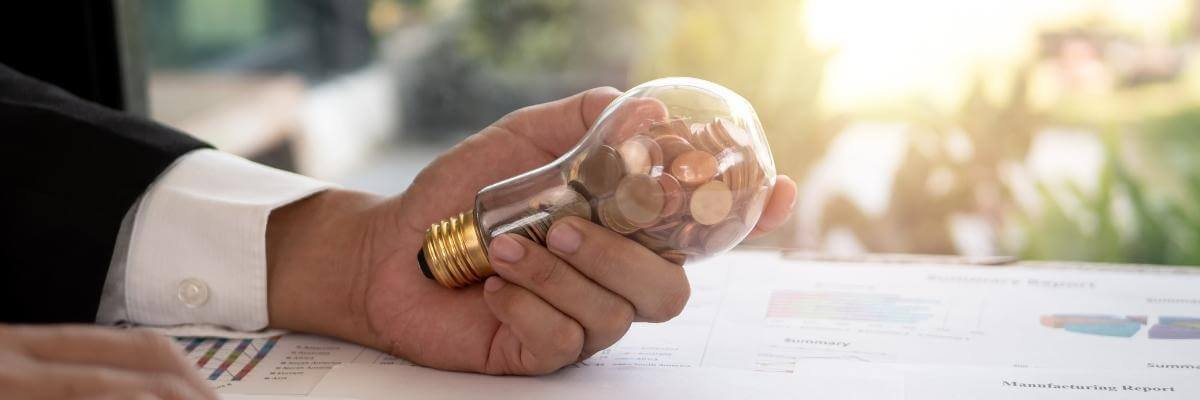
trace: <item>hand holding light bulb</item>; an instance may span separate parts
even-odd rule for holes
[[[497,235],[487,243],[488,262],[496,274],[483,283],[452,291],[421,275],[416,260],[430,225],[475,206],[476,193],[488,186],[551,163],[577,146],[605,108],[621,93],[611,88],[597,88],[565,99],[518,110],[457,145],[424,169],[407,192],[390,200],[348,191],[330,191],[273,212],[268,234],[269,255],[271,326],[326,334],[369,345],[430,367],[495,374],[538,374],[551,372],[610,346],[623,335],[633,321],[664,321],[678,314],[689,296],[689,288],[683,268],[636,241],[578,216],[557,217],[544,233],[545,247],[516,232]],[[788,217],[796,192],[795,183],[780,175],[765,198],[751,236],[774,230]],[[327,214],[326,218],[292,221],[294,215]],[[311,235],[333,229],[342,235]]]

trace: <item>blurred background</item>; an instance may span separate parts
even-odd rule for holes
[[[766,128],[779,171],[797,179],[802,187],[796,213],[784,229],[754,243],[844,255],[874,252],[1017,256],[1022,258],[1192,265],[1200,263],[1200,0],[910,0],[610,1],[514,0],[141,0],[136,19],[146,59],[150,115],[242,156],[364,190],[388,194],[401,192],[424,165],[450,146],[512,110],[605,84],[624,89],[659,76],[694,76],[726,85],[752,101]]]

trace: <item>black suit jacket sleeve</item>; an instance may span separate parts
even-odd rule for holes
[[[93,322],[122,218],[143,192],[177,158],[190,151],[207,146],[203,142],[156,123],[81,100],[60,89],[28,77],[0,64],[0,173],[3,178],[0,213],[4,241],[0,248],[0,322]]]

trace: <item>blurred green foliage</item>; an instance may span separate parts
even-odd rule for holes
[[[771,144],[779,172],[803,179],[826,153],[832,140],[851,122],[878,119],[907,122],[910,136],[883,216],[867,216],[848,201],[837,197],[823,209],[822,225],[847,224],[870,251],[947,253],[956,251],[950,220],[960,214],[980,215],[993,226],[1000,251],[1028,258],[1200,265],[1200,152],[1200,90],[1194,90],[1187,70],[1175,82],[1122,86],[1103,96],[1068,93],[1049,108],[1031,103],[1032,74],[1044,57],[1054,57],[1054,50],[1046,47],[1011,72],[1012,80],[1002,96],[986,93],[987,82],[981,77],[965,88],[962,105],[951,113],[940,113],[917,98],[891,108],[866,110],[857,114],[836,114],[821,108],[821,97],[827,64],[835,53],[811,46],[804,20],[805,3],[797,0],[729,1],[702,0],[585,2],[566,0],[520,0],[512,2],[467,1],[467,29],[460,41],[462,52],[486,68],[525,75],[568,76],[574,71],[620,71],[630,85],[665,76],[693,76],[720,83],[743,95],[756,107]],[[1066,126],[1094,132],[1104,151],[1103,164],[1084,191],[1078,182],[1048,182],[1032,177],[1040,207],[1025,210],[1015,197],[1003,170],[1025,162],[1035,138],[1043,129]],[[939,150],[956,136],[963,136],[974,152],[968,161]],[[798,227],[791,226],[760,244],[796,245]],[[1046,32],[1089,40],[1107,40],[1108,36],[1058,27]],[[930,192],[929,182],[949,179],[949,189]],[[1176,41],[1190,40],[1186,29],[1180,30]],[[1083,29],[1101,29],[1091,20]]]

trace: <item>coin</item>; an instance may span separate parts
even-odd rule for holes
[[[672,247],[679,250],[686,249],[692,246],[696,242],[702,227],[701,225],[693,221],[683,222],[670,238],[669,242]]]
[[[551,218],[549,214],[545,212],[533,215],[523,228],[527,237],[539,244],[545,244],[546,239],[551,223]]]
[[[669,123],[672,129],[673,135],[677,136],[686,140],[691,137],[691,131],[688,124],[686,119],[680,118],[674,118]]]
[[[664,204],[661,213],[664,218],[673,216],[682,209],[686,198],[686,194],[678,180],[671,175],[667,174],[663,174],[656,177],[662,189],[664,198]]]
[[[746,186],[747,175],[746,168],[750,167],[745,159],[745,153],[736,148],[727,148],[715,157],[718,161],[718,171],[720,171],[720,179],[728,184],[731,190],[736,193]]]
[[[738,125],[725,118],[717,117],[710,125],[713,132],[720,143],[725,147],[741,147],[750,145],[750,139],[748,133]]]
[[[738,218],[729,218],[710,229],[705,236],[703,246],[705,253],[711,254],[728,249],[735,245],[742,237],[746,232],[745,225]]]
[[[576,216],[588,220],[592,220],[592,211],[590,205],[584,196],[572,189],[566,186],[561,186],[545,190],[533,199],[533,208],[543,211],[549,212],[554,221],[570,216]]]
[[[654,140],[661,150],[662,156],[662,161],[663,165],[670,165],[679,155],[688,152],[696,149],[684,138],[672,135],[665,135],[655,138]]]
[[[639,174],[627,175],[620,183],[614,197],[617,205],[617,209],[624,218],[638,228],[649,227],[659,220],[665,202],[663,189],[658,180],[647,175]]]
[[[673,219],[661,221],[653,226],[643,229],[643,231],[660,238],[666,240],[674,233],[675,229],[683,223],[683,219],[676,218]]]
[[[545,243],[546,235],[552,222],[551,215],[545,211],[530,209],[520,214],[515,218],[495,227],[490,234],[495,237],[502,234],[511,233],[523,236],[537,243],[541,244]]]
[[[594,223],[599,223],[596,210],[595,211],[596,200],[588,191],[584,184],[578,180],[573,180],[568,183],[568,187],[575,191],[583,197],[586,206],[587,206],[589,215],[591,216],[590,220]]]
[[[673,249],[659,253],[659,256],[675,264],[680,265],[684,265],[691,253],[685,251]]]
[[[707,152],[714,155],[721,151],[724,147],[720,145],[714,137],[711,124],[697,123],[691,124],[691,136],[688,141],[696,148]]]
[[[655,141],[647,136],[639,135],[631,138],[620,144],[617,148],[624,162],[625,172],[629,174],[649,174],[652,167],[662,165],[662,161],[663,157],[661,149]]]
[[[706,225],[712,225],[722,221],[731,211],[733,203],[733,197],[726,183],[719,181],[710,181],[697,188],[692,194],[689,207],[692,217],[699,223]]]
[[[648,132],[655,123],[661,123],[666,121],[669,114],[664,103],[654,98],[644,97],[642,98],[631,98],[618,106],[607,119],[613,121],[612,130],[606,135],[606,143],[613,144],[622,142],[631,137],[638,134]]]
[[[711,180],[717,173],[717,160],[710,154],[706,152],[697,150],[693,150],[682,154],[675,158],[671,164],[669,171],[683,186],[694,187],[700,185]]]
[[[647,248],[655,252],[670,250],[671,248],[668,241],[656,235],[650,234],[644,231],[638,231],[630,236],[630,238]]]
[[[671,125],[673,121],[672,121],[656,123],[650,126],[650,132],[651,135],[656,138],[660,136],[669,135],[674,135],[673,129]]]
[[[613,198],[607,198],[598,207],[598,217],[601,224],[613,231],[623,235],[629,234],[638,230],[638,228],[628,221],[620,212],[617,208],[618,201]]]
[[[604,197],[612,193],[624,175],[625,165],[618,151],[612,147],[605,145],[601,145],[579,164],[577,173],[580,180],[592,196]]]

